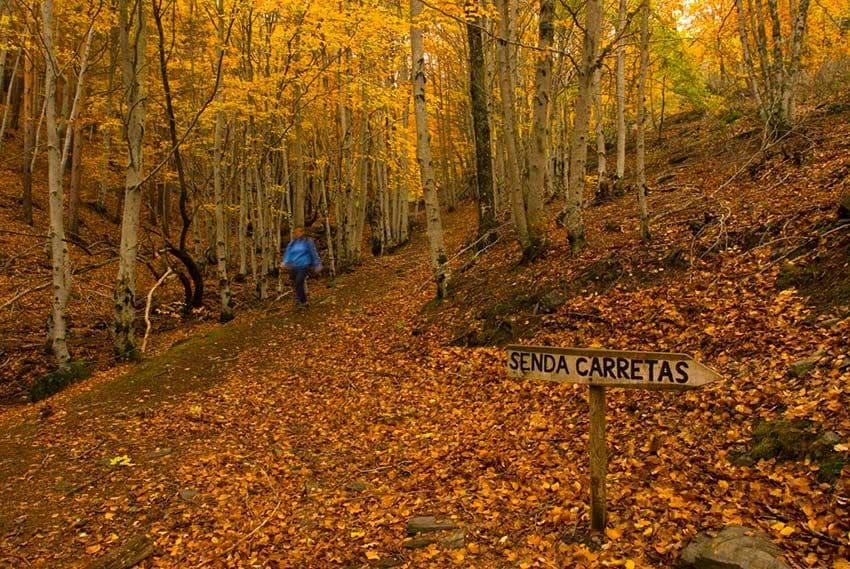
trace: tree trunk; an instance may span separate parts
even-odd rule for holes
[[[239,222],[238,229],[239,269],[237,278],[237,282],[243,282],[247,276],[247,242],[248,220],[248,196],[246,190],[245,173],[244,169],[239,172],[239,187],[240,191],[239,198]],[[243,146],[244,144],[244,136],[243,138]]]
[[[519,157],[516,128],[514,71],[511,65],[508,43],[512,37],[513,21],[510,5],[511,0],[496,0],[500,15],[500,30],[496,48],[501,100],[503,137],[505,148],[505,160],[507,192],[510,200],[513,224],[520,245],[524,254],[530,254],[531,243],[528,232],[526,209],[520,178]]]
[[[302,121],[300,108],[296,108],[295,113],[295,156],[296,162],[295,166],[294,195],[292,210],[292,223],[293,227],[303,227],[305,223],[305,211],[306,189],[303,142],[304,133],[302,127]],[[300,87],[296,87],[296,99],[299,99]]]
[[[410,226],[409,213],[410,208],[409,199],[410,188],[408,175],[406,175],[409,170],[409,151],[408,146],[403,139],[400,144],[401,150],[401,154],[399,159],[400,167],[399,182],[400,186],[398,200],[399,206],[398,225],[399,245],[407,243],[409,239],[409,230]],[[404,105],[402,119],[402,132],[406,135],[409,131],[409,104],[410,100],[409,95],[404,95]],[[401,74],[401,82],[405,83],[410,80],[409,72],[405,61],[403,65]]]
[[[106,212],[106,197],[109,189],[110,181],[109,173],[111,166],[110,160],[113,130],[108,122],[103,128],[103,150],[101,170],[96,205],[97,209],[102,213]],[[105,114],[107,121],[113,118],[113,98],[115,69],[117,62],[115,55],[117,40],[118,28],[113,26],[110,32],[109,43],[109,61],[107,71],[107,85]]]
[[[607,168],[605,136],[604,133],[604,122],[601,85],[601,69],[597,68],[594,73],[594,106],[597,162],[597,197],[601,199],[609,199],[611,196],[611,185],[608,179]]]
[[[14,91],[13,87],[15,84],[20,61],[23,53],[23,49],[18,49],[17,54],[10,78],[9,85],[8,83],[2,122],[0,125],[0,148],[2,148],[9,112],[11,105],[12,95]]]
[[[641,236],[643,240],[648,241],[650,237],[648,209],[646,195],[645,146],[646,116],[646,86],[649,70],[649,26],[650,0],[642,0],[641,11],[640,69],[639,74],[637,104],[637,131],[636,154],[637,186]]]
[[[486,73],[480,17],[475,17],[472,21],[468,21],[466,27],[469,50],[470,95],[473,123],[476,166],[478,229],[478,248],[484,248],[496,238],[494,231],[496,226],[493,177],[493,165],[491,149],[491,138],[487,97]]]
[[[135,357],[136,345],[134,330],[135,310],[135,271],[138,242],[139,216],[142,198],[143,162],[143,143],[147,106],[144,78],[147,32],[144,2],[137,2],[131,5],[129,0],[119,0],[119,19],[122,77],[126,101],[125,136],[128,152],[119,256],[119,267],[114,296],[114,350],[119,357]]]
[[[71,154],[71,173],[69,193],[68,224],[68,233],[72,239],[79,239],[79,215],[82,168],[82,155],[83,147],[82,143],[83,133],[83,126],[80,120],[74,120],[72,127],[73,144]],[[85,94],[81,93],[81,101],[84,101]]]
[[[34,73],[33,59],[34,55],[33,50],[28,49],[30,43],[26,43],[24,49],[23,99],[21,112],[24,127],[23,139],[22,174],[22,210],[24,221],[29,225],[33,225],[32,176],[32,161],[34,154],[34,122],[33,118],[34,106],[34,91],[33,87]],[[49,76],[53,83],[52,89],[55,97],[55,71]],[[47,95],[47,85],[45,85],[45,92]],[[50,8],[52,18],[52,2]],[[57,145],[58,143],[58,131],[57,133]],[[48,9],[43,6],[44,10]]]
[[[417,158],[425,202],[427,230],[429,240],[431,260],[437,298],[445,298],[451,281],[451,276],[444,242],[438,194],[434,177],[429,134],[425,90],[425,60],[422,30],[419,26],[418,19],[422,10],[422,0],[410,0],[411,26],[411,46],[413,67],[412,76],[412,84],[417,136]]]
[[[165,102],[166,117],[169,129],[169,137],[173,150],[173,157],[178,176],[179,190],[179,197],[178,204],[182,225],[177,248],[167,242],[167,250],[183,263],[192,281],[193,289],[191,297],[186,298],[186,309],[202,307],[203,301],[204,284],[201,271],[194,259],[187,249],[187,240],[193,219],[189,211],[189,189],[182,157],[176,126],[176,120],[167,67],[166,53],[169,48],[166,44],[162,22],[161,4],[154,0],[152,11],[158,34],[158,45],[159,65]]]
[[[64,223],[64,201],[62,183],[62,164],[60,142],[56,120],[56,72],[57,66],[53,41],[53,0],[43,0],[42,5],[43,27],[43,38],[47,61],[45,68],[45,92],[48,146],[48,167],[49,213],[50,222],[48,238],[50,244],[52,275],[52,297],[49,336],[49,345],[59,369],[68,369],[71,359],[67,341],[67,328],[65,313],[71,285],[71,274],[69,252],[65,238]],[[25,164],[29,165],[29,160],[25,157]]]
[[[548,158],[549,125],[549,108],[552,89],[552,79],[551,75],[552,61],[551,49],[554,39],[554,0],[541,0],[540,7],[538,48],[544,53],[538,55],[535,80],[535,94],[533,102],[533,120],[530,136],[528,156],[528,167],[526,177],[526,190],[527,222],[530,244],[523,256],[528,259],[535,257],[542,250],[545,237],[545,221],[543,215],[543,205],[545,190],[546,163]]]
[[[588,141],[590,107],[592,102],[594,70],[599,66],[598,54],[603,8],[602,0],[588,0],[586,7],[586,23],[582,57],[578,72],[578,92],[575,108],[575,121],[571,140],[568,196],[565,221],[572,252],[577,253],[585,246],[585,236],[583,218],[584,181]]]
[[[622,193],[625,173],[626,136],[625,107],[626,94],[625,85],[625,30],[627,23],[627,0],[619,0],[617,35],[618,34],[617,48],[616,71],[617,139],[616,179],[614,183],[614,191],[618,194]]]
[[[793,24],[788,66],[788,76],[782,101],[783,113],[787,118],[788,124],[793,125],[796,119],[796,102],[797,88],[799,84],[801,69],[801,58],[803,45],[807,24],[807,17],[811,0],[801,0],[796,12]]]
[[[749,43],[746,25],[746,15],[744,11],[742,0],[735,0],[735,6],[738,18],[738,32],[742,50],[742,57],[747,73],[747,78],[756,108],[763,120],[765,117],[765,110],[760,91],[756,80],[755,71],[751,54],[750,55]]]
[[[324,221],[325,236],[327,249],[329,273],[331,278],[336,277],[336,264],[334,252],[334,247],[331,230],[327,190],[326,185],[326,177],[324,173],[327,167],[322,166],[318,174],[318,180],[321,203],[321,210]],[[315,157],[319,158],[318,135],[313,138],[314,151]]]
[[[223,74],[219,73],[216,89],[216,101],[218,105],[216,116],[214,135],[213,177],[214,187],[215,217],[215,235],[217,266],[219,281],[219,290],[221,302],[220,313],[220,322],[228,322],[234,318],[231,296],[230,282],[227,271],[227,251],[225,239],[227,229],[224,216],[224,193],[222,167],[223,167],[225,114],[222,108],[223,100],[222,90]],[[218,60],[222,59],[225,46],[225,34],[224,5],[223,0],[216,0],[218,38],[217,53]]]

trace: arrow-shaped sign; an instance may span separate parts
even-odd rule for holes
[[[515,346],[507,346],[509,377],[601,386],[664,390],[684,390],[696,388],[719,379],[719,374],[684,354],[571,348],[559,348],[539,346]]]

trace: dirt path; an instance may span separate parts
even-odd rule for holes
[[[588,523],[587,402],[582,386],[505,380],[503,349],[447,347],[451,317],[473,322],[483,307],[457,302],[422,312],[431,295],[424,236],[389,258],[370,259],[332,288],[315,288],[308,313],[281,306],[266,314],[252,314],[178,346],[119,378],[104,376],[49,400],[53,413],[41,419],[38,406],[0,420],[0,567],[83,567],[143,535],[153,549],[141,567],[422,568],[611,567],[671,567],[696,532],[738,523],[761,529],[780,545],[793,567],[840,567],[850,555],[846,475],[833,486],[818,481],[818,465],[804,460],[735,465],[729,457],[747,445],[754,424],[763,417],[807,417],[844,436],[850,431],[845,362],[849,318],[824,326],[813,324],[802,297],[772,288],[772,278],[755,269],[768,255],[689,274],[696,280],[670,278],[578,297],[531,340],[544,345],[584,345],[692,352],[725,377],[701,391],[678,394],[617,390],[608,393],[608,525],[603,548],[588,547],[581,538]],[[427,515],[450,516],[464,529],[461,547],[404,548],[407,519]],[[475,274],[482,303],[497,301],[500,286],[519,294],[532,287],[515,269],[516,250],[500,249],[505,270]],[[449,250],[457,250],[472,216],[465,211],[449,225]],[[815,353],[822,354],[809,377],[788,377],[789,364]],[[599,318],[575,322],[571,315],[593,313]],[[567,259],[553,254],[546,261],[555,265]]]
[[[367,260],[355,273],[338,279],[332,288],[314,284],[308,311],[295,310],[289,301],[264,316],[251,314],[177,346],[116,379],[98,380],[55,397],[46,404],[4,419],[0,431],[0,565],[50,567],[81,565],[141,533],[156,538],[168,532],[172,550],[185,530],[207,528],[206,540],[182,545],[201,549],[179,553],[158,547],[158,554],[173,560],[209,555],[210,539],[222,545],[231,533],[245,537],[246,528],[271,511],[282,512],[283,489],[278,487],[279,469],[298,473],[318,468],[323,456],[303,435],[340,426],[310,424],[311,417],[321,417],[321,402],[312,390],[331,389],[356,398],[364,372],[356,359],[376,347],[370,335],[410,337],[399,300],[424,294],[428,263],[424,240],[418,236],[408,248],[391,257]],[[297,496],[306,496],[317,475],[298,474]],[[239,491],[221,493],[221,486],[240,478]],[[218,528],[215,519],[230,512],[237,517]]]

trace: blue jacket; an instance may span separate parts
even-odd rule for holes
[[[313,240],[307,237],[303,237],[291,240],[285,251],[283,258],[283,264],[291,268],[300,269],[311,268],[318,271],[322,267],[320,259]]]

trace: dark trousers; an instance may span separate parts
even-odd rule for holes
[[[293,268],[291,271],[291,275],[294,282],[295,291],[296,295],[296,299],[299,304],[307,304],[306,281],[308,272],[308,268]]]

